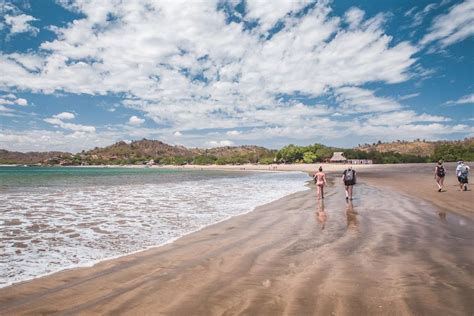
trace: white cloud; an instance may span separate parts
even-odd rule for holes
[[[4,113],[7,112],[14,112],[14,110],[6,107],[3,105],[1,105],[2,98],[1,100],[0,98],[0,112]]]
[[[431,3],[427,5],[421,10],[415,13],[416,9],[418,8],[414,7],[405,13],[405,16],[412,16],[413,14],[413,21],[410,26],[413,27],[419,27],[423,22],[425,17],[432,11],[446,4],[444,0],[443,2],[439,3]]]
[[[10,100],[8,100],[5,98],[0,98],[0,104],[14,104],[14,102]]]
[[[446,122],[452,120],[445,117],[426,114],[417,114],[416,112],[409,110],[406,111],[399,111],[393,112],[374,115],[369,118],[366,122],[367,124],[374,125],[400,126],[410,124],[417,122]]]
[[[249,20],[260,19],[260,28],[245,32],[241,23],[226,24],[224,12],[216,10],[216,4],[211,2],[200,3],[175,1],[154,3],[144,6],[140,1],[131,1],[117,3],[77,1],[73,9],[83,13],[87,18],[76,20],[65,27],[56,27],[57,39],[41,44],[43,54],[0,54],[0,67],[4,73],[0,80],[0,86],[51,93],[58,91],[99,95],[110,93],[126,93],[130,98],[123,105],[142,111],[157,123],[180,129],[253,127],[264,124],[284,124],[283,112],[287,114],[296,125],[306,113],[313,116],[328,110],[318,107],[304,106],[292,100],[292,95],[299,94],[311,97],[322,96],[332,89],[344,86],[358,86],[370,82],[398,83],[408,79],[417,49],[408,42],[392,43],[392,38],[383,32],[384,15],[363,20],[364,12],[353,7],[345,16],[351,26],[348,30],[338,17],[330,15],[331,9],[326,1],[320,1],[304,17],[286,13],[296,12],[306,5],[304,1],[285,1],[279,6],[261,1],[249,3],[247,15],[242,18]],[[269,40],[261,40],[262,31],[280,19],[284,19],[284,27]],[[287,101],[281,101],[280,95],[288,95]],[[118,19],[111,21],[106,18],[111,15]]]
[[[131,116],[128,121],[129,124],[137,126],[142,124],[146,121],[145,120],[134,115],[135,116]]]
[[[366,139],[370,142],[375,140],[392,141],[397,139],[412,140],[418,138],[436,140],[445,139],[446,135],[458,133],[461,134],[471,134],[474,132],[474,128],[470,126],[461,124],[455,125],[446,125],[438,123],[432,123],[428,124],[410,124],[395,126],[389,126],[362,124],[353,126],[351,134],[355,137]]]
[[[450,105],[457,105],[470,104],[474,104],[474,94],[467,94],[469,95],[462,96],[460,99],[456,100],[451,100],[446,102],[445,104]]]
[[[40,70],[43,65],[44,61],[42,57],[35,55],[30,54],[10,53],[12,54],[8,54],[7,58],[15,62],[24,68],[30,71],[36,71]]]
[[[115,136],[105,133],[101,134],[77,131],[70,132],[41,130],[37,129],[27,130],[19,132],[19,131],[0,129],[0,148],[16,151],[66,151],[74,153],[78,152],[84,149],[91,149],[97,146],[106,146],[118,140]]]
[[[403,95],[398,98],[400,100],[405,100],[417,97],[421,94],[419,93],[413,93],[411,94]]]
[[[0,95],[0,104],[7,105],[14,105],[14,104],[22,106],[26,106],[28,105],[28,101],[26,99],[22,98],[18,98],[13,94],[10,93],[5,95]]]
[[[61,113],[54,115],[53,114],[53,118],[59,119],[62,120],[70,120],[75,118],[75,115],[73,113],[67,112],[61,112]]]
[[[311,1],[299,0],[295,0],[289,1],[285,0],[271,1],[251,0],[246,2],[247,7],[246,18],[251,19],[256,19],[259,23],[259,27],[263,32],[267,31],[276,24],[277,21],[285,17],[285,15],[291,12],[296,12],[301,9]]]
[[[94,126],[84,125],[64,122],[63,120],[66,119],[68,120],[74,118],[74,114],[66,112],[62,112],[50,118],[47,118],[43,120],[45,122],[59,127],[67,130],[71,130],[75,132],[94,133],[95,133],[96,130]]]
[[[177,137],[182,136],[182,133],[179,131],[177,131],[172,134],[175,136],[179,136]]]
[[[27,100],[23,98],[19,98],[15,101],[18,105],[23,106],[27,106],[28,104]]]
[[[234,130],[226,132],[226,135],[231,136],[237,136],[241,134],[240,132],[236,130]]]
[[[420,44],[425,45],[436,41],[443,47],[445,47],[468,38],[474,34],[474,0],[467,0],[451,7],[448,13],[436,17],[433,21],[428,34],[425,35],[420,42]]]
[[[400,109],[403,107],[396,101],[387,97],[379,97],[375,95],[373,91],[356,87],[343,87],[335,90],[336,100],[340,103],[339,112],[346,113],[361,113],[382,112],[386,112]]]
[[[349,24],[350,28],[355,28],[359,26],[363,19],[365,14],[365,12],[355,7],[351,7],[345,14],[345,19],[348,24]]]
[[[19,14],[21,15],[17,15],[13,16],[11,15],[6,15],[4,18],[6,24],[9,26],[10,30],[10,34],[23,33],[27,32],[32,34],[35,35],[39,32],[38,28],[31,25],[30,22],[36,21],[37,19],[29,15],[23,14]]]
[[[231,141],[227,140],[222,140],[218,141],[210,141],[206,142],[207,147],[221,147],[228,146],[232,146],[235,144]]]

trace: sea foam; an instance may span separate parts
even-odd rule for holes
[[[103,260],[128,254],[170,242],[182,236],[231,217],[253,210],[256,206],[261,205],[298,191],[304,190],[307,176],[301,173],[249,173],[236,176],[202,177],[198,180],[183,181],[182,174],[177,182],[133,184],[135,185],[39,186],[2,190],[0,197],[0,213],[2,217],[0,224],[0,233],[2,241],[0,245],[0,287],[48,274],[68,268],[91,265]]]

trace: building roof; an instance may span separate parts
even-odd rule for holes
[[[330,161],[345,161],[348,159],[343,156],[343,152],[334,152],[332,157],[331,157]]]

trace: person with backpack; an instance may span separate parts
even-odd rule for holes
[[[318,172],[315,173],[313,177],[315,182],[317,186],[317,192],[318,200],[323,199],[324,199],[324,187],[327,183],[325,175],[321,166],[320,165]]]
[[[446,173],[443,163],[443,160],[439,160],[435,168],[435,173],[434,177],[436,182],[438,186],[438,192],[442,192],[442,191],[444,187],[444,180]]]
[[[465,165],[463,160],[459,160],[461,161],[458,161],[458,165],[456,169],[456,173],[460,187],[460,190],[463,191],[467,191],[468,178],[469,170],[470,170],[469,166]]]
[[[346,201],[354,199],[353,198],[353,187],[356,183],[356,174],[355,170],[352,169],[352,166],[349,166],[348,169],[344,170],[342,178],[342,180],[345,186]]]

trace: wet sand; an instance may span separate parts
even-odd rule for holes
[[[0,315],[72,314],[91,315],[97,314],[156,315],[456,315],[472,315],[474,311],[472,278],[474,270],[473,240],[474,234],[472,216],[464,216],[449,212],[454,208],[462,208],[472,202],[472,191],[464,192],[452,201],[441,202],[451,191],[434,195],[432,201],[443,209],[416,197],[412,197],[403,192],[424,196],[424,189],[417,180],[423,170],[405,168],[407,180],[402,193],[386,189],[394,186],[391,171],[401,178],[399,171],[387,168],[385,177],[374,167],[360,172],[360,181],[355,190],[356,197],[352,204],[347,204],[336,172],[332,177],[323,205],[316,200],[314,187],[260,207],[253,212],[233,218],[182,238],[172,244],[101,263],[93,267],[65,271],[31,281],[0,289]]]
[[[457,179],[455,175],[456,163],[446,163],[445,166],[447,173],[444,183],[445,189],[441,192],[437,192],[438,188],[434,178],[434,164],[410,164],[388,165],[374,165],[370,168],[360,170],[360,175],[361,179],[369,184],[376,186],[380,186],[422,199],[436,206],[440,212],[447,212],[456,213],[470,217],[474,217],[474,192],[472,184],[468,185],[468,191],[461,191]],[[471,162],[470,166],[474,166]]]

